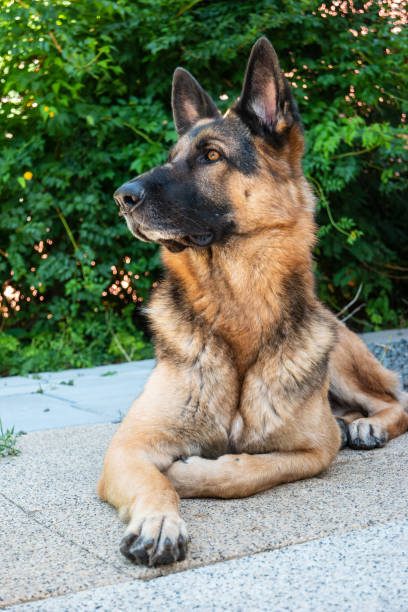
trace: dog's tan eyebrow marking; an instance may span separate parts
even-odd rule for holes
[[[216,143],[222,146],[226,146],[226,142],[217,137],[213,135],[209,134],[209,135],[202,136],[200,139],[195,142],[195,146],[199,149],[204,148],[209,145],[214,143],[215,144]]]
[[[199,136],[202,132],[206,130],[212,126],[217,125],[220,121],[220,119],[219,119],[215,121],[213,120],[202,120],[196,123],[186,135],[187,136],[189,137],[190,142],[192,141]]]

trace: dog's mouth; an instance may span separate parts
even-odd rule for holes
[[[170,249],[176,251],[180,251],[188,247],[199,247],[203,248],[208,247],[214,242],[214,236],[213,232],[208,231],[201,234],[192,234],[182,235],[178,232],[171,231],[164,229],[163,230],[143,227],[143,230],[139,224],[131,223],[129,228],[135,237],[146,242],[157,242]]]
[[[152,230],[143,227],[143,231],[141,230],[140,225],[132,225],[131,230],[136,237],[146,242],[156,242],[163,245],[173,252],[179,252],[188,247],[196,247],[203,248],[208,247],[214,242],[214,233],[209,231],[201,234],[192,234],[181,236],[178,234],[173,236],[173,232],[169,233],[168,231]]]
[[[184,236],[184,237],[173,239],[163,238],[154,240],[167,248],[172,252],[179,252],[189,247],[199,247],[203,248],[208,247],[212,244],[214,237],[212,233],[209,232],[205,234],[196,235],[198,234]]]
[[[190,242],[196,246],[202,247],[206,247],[208,246],[213,242],[214,236],[212,232],[206,232],[208,233],[200,234],[192,234],[188,236],[185,237],[185,240],[189,240]]]
[[[187,248],[199,248],[204,249],[210,247],[217,239],[218,233],[207,228],[200,232],[183,233],[183,229],[175,228],[165,222],[156,219],[151,224],[148,219],[140,219],[138,215],[134,214],[134,211],[125,209],[121,206],[120,213],[125,219],[129,229],[136,238],[145,242],[153,242],[161,244],[173,252],[179,252]],[[199,230],[199,223],[195,224]]]
[[[147,242],[151,242],[151,240],[141,231],[139,226],[132,226],[131,230],[132,232],[135,236],[143,241]]]

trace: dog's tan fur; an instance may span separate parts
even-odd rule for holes
[[[232,201],[238,230],[225,245],[214,245],[210,250],[188,249],[176,254],[164,249],[162,259],[169,276],[155,291],[148,310],[156,341],[158,363],[145,388],[118,429],[107,452],[98,490],[100,497],[114,505],[128,522],[127,538],[141,537],[145,552],[140,561],[151,564],[179,558],[176,546],[182,547],[186,537],[185,525],[178,512],[178,497],[214,496],[224,498],[248,496],[279,484],[317,475],[331,463],[340,448],[340,431],[329,405],[328,393],[356,439],[365,436],[370,425],[374,434],[390,439],[403,433],[408,428],[408,416],[402,407],[397,377],[374,359],[362,341],[326,310],[315,297],[311,250],[315,242],[314,197],[302,171],[303,135],[295,124],[285,145],[278,151],[259,138],[256,142],[260,169],[256,177],[243,175],[238,170],[229,176],[224,185]],[[308,314],[307,325],[294,321],[296,307]],[[213,169],[213,181],[223,180],[221,168]],[[189,145],[181,138],[173,156]],[[162,554],[176,550],[168,559]]]

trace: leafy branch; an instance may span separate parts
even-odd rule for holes
[[[307,179],[311,180],[316,187],[318,191],[319,195],[319,199],[322,203],[324,207],[327,211],[330,222],[335,229],[340,233],[348,237],[351,235],[347,232],[337,224],[334,220],[330,207],[329,202],[327,198],[319,181],[315,177],[308,175]]]

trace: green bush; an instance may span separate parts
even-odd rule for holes
[[[0,338],[1,372],[12,373],[94,365],[111,361],[151,356],[151,349],[139,308],[160,275],[160,263],[156,247],[132,239],[111,198],[115,188],[130,177],[162,162],[175,137],[170,108],[170,91],[173,68],[181,64],[190,70],[219,102],[222,111],[239,92],[250,47],[260,35],[268,35],[294,88],[305,126],[308,148],[304,168],[320,199],[318,215],[320,241],[316,253],[320,296],[337,312],[349,302],[362,284],[351,326],[366,330],[406,325],[407,235],[407,182],[408,136],[406,117],[407,74],[405,60],[407,45],[406,11],[377,2],[335,2],[326,5],[308,0],[263,0],[238,2],[201,0],[92,0],[77,3],[68,0],[0,1],[0,79],[3,92],[0,109],[1,166],[0,185],[1,200],[0,257],[2,325]]]

